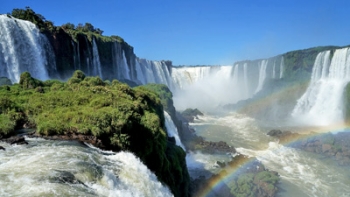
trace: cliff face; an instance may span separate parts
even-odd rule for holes
[[[45,33],[53,48],[55,54],[56,64],[56,71],[49,72],[50,78],[55,78],[66,79],[70,77],[75,70],[81,70],[89,76],[99,76],[105,80],[111,80],[115,79],[124,80],[132,80],[137,81],[135,65],[135,55],[132,47],[123,41],[119,41],[110,37],[105,37],[92,34],[87,34],[80,32],[73,35],[59,27],[58,31],[52,33],[48,32]]]

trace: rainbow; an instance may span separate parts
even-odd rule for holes
[[[252,166],[254,158],[250,158],[242,156],[237,159],[234,163],[229,166],[223,171],[218,174],[212,177],[208,183],[199,191],[193,196],[200,197],[215,196],[215,191],[218,191],[225,187],[227,187],[226,183],[233,179],[236,176],[238,176],[241,169],[246,169]],[[307,139],[313,137],[321,136],[326,133],[335,133],[343,131],[350,130],[350,127],[345,127],[343,123],[338,123],[327,127],[317,128],[319,129],[313,128],[312,130],[308,129],[303,131],[301,130],[297,132],[303,134],[292,135],[286,138],[279,142],[281,144],[285,146],[293,145],[291,144],[302,141]]]
[[[233,177],[238,176],[241,170],[247,168],[252,167],[253,162],[254,158],[243,157],[227,168],[225,168],[225,171],[217,175],[213,176],[210,180],[201,190],[197,192],[194,196],[199,197],[215,196],[215,191],[218,191],[227,186],[225,183],[229,182]],[[286,146],[290,146],[294,143],[300,142],[309,138],[321,136],[325,134],[334,133],[350,130],[350,127],[346,126],[343,122],[339,122],[325,127],[310,127],[296,128],[294,131],[297,135],[292,135],[283,139],[279,141],[280,144]],[[265,103],[270,102],[269,98],[264,98],[261,102]]]

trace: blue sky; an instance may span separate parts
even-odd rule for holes
[[[271,57],[288,51],[326,45],[335,45],[342,46],[350,44],[350,27],[349,23],[350,1],[344,0],[319,0],[315,1],[299,0],[142,0],[89,0],[85,1],[71,0],[50,1],[46,0],[5,0],[0,3],[0,13],[6,13],[11,12],[13,8],[24,8],[29,5],[35,12],[42,14],[46,19],[53,21],[55,25],[61,25],[68,22],[75,24],[89,22],[98,28],[104,30],[104,35],[118,35],[122,37],[133,47],[137,56],[153,60],[172,60],[174,65],[204,65],[231,64],[235,61]]]

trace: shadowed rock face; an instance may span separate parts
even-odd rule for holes
[[[204,114],[196,108],[196,109],[189,108],[187,109],[180,114],[183,116],[184,120],[185,119],[189,122],[193,122],[195,118],[196,120],[200,114],[201,117]]]

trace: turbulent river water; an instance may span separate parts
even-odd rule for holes
[[[55,141],[33,138],[25,138],[29,145],[11,145],[0,142],[0,146],[4,147],[7,151],[0,151],[0,196],[106,196],[115,197],[154,196],[162,197],[172,195],[168,188],[161,184],[153,173],[135,156],[131,153],[127,152],[121,152],[115,153],[102,150],[76,142],[66,141]]]
[[[261,125],[255,119],[236,113],[230,113],[225,115],[210,115],[200,116],[191,126],[195,128],[198,135],[202,136],[211,141],[224,141],[236,147],[237,151],[248,156],[255,157],[260,161],[270,170],[277,171],[281,177],[281,181],[278,187],[280,188],[278,196],[313,196],[318,197],[322,196],[329,197],[349,196],[350,192],[350,172],[346,167],[341,167],[333,160],[316,154],[293,148],[287,145],[280,144],[273,138],[267,135],[268,129]],[[192,155],[188,157],[188,164],[190,167],[190,173],[195,177],[195,169],[201,166],[210,171],[214,172],[218,169],[214,162],[223,160],[228,158],[196,153],[191,153]]]

